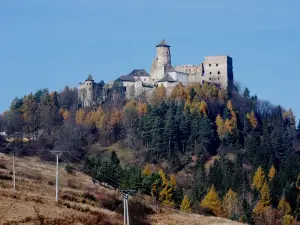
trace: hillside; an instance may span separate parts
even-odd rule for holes
[[[275,106],[250,94],[248,87],[241,91],[236,88],[225,90],[211,83],[183,85],[179,83],[168,93],[164,86],[158,86],[149,97],[141,95],[131,99],[126,99],[118,85],[112,85],[111,90],[112,96],[105,102],[82,108],[78,105],[78,90],[66,87],[63,91],[50,93],[46,88],[13,100],[9,110],[0,115],[0,128],[6,136],[0,136],[0,150],[8,154],[15,153],[23,157],[34,156],[43,161],[54,162],[56,157],[48,151],[64,151],[61,163],[74,163],[94,180],[120,190],[129,190],[176,211],[191,212],[201,215],[210,215],[253,224],[291,225],[299,224],[300,202],[300,157],[299,153],[300,133],[300,124],[297,125],[292,109],[287,110],[279,105]],[[68,175],[66,182],[72,182],[75,176]],[[153,220],[157,214],[146,217]],[[74,189],[72,184],[65,183]],[[164,215],[168,218],[169,212]]]
[[[80,224],[123,224],[122,218],[123,208],[120,193],[99,186],[95,186],[90,178],[86,175],[78,171],[73,174],[68,174],[64,168],[64,164],[60,164],[60,197],[59,204],[55,203],[55,165],[49,163],[41,162],[38,158],[32,157],[16,158],[16,181],[17,191],[15,194],[12,189],[12,157],[0,154],[0,224]],[[154,224],[158,225],[167,224],[184,224],[229,225],[240,224],[238,223],[214,217],[209,217],[193,214],[188,214],[162,208],[155,210],[151,204],[148,204],[149,199],[145,199],[145,205],[131,198],[129,203],[131,215],[131,224]]]

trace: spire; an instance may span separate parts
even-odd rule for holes
[[[93,78],[91,74],[89,74],[88,79],[87,77],[86,81],[93,81]]]
[[[157,45],[155,46],[158,47],[168,47],[169,49],[170,45],[169,46],[163,38],[162,41]]]

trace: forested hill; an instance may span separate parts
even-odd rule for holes
[[[162,204],[183,210],[216,215],[253,224],[297,224],[300,199],[300,159],[297,151],[300,135],[300,127],[296,127],[295,119],[292,110],[286,110],[279,106],[274,106],[251,95],[247,88],[241,93],[235,90],[228,92],[219,89],[214,85],[206,84],[185,86],[179,84],[168,97],[164,88],[159,86],[148,100],[143,96],[127,102],[121,93],[114,89],[114,97],[97,108],[77,109],[77,90],[66,88],[62,91],[50,93],[45,89],[13,100],[9,110],[0,117],[1,130],[6,131],[9,137],[1,139],[1,147],[5,152],[18,151],[20,155],[25,155],[35,149],[46,149],[46,152],[40,155],[41,159],[52,160],[47,151],[52,149],[68,151],[74,155],[73,161],[86,161],[86,171],[94,178],[119,188],[129,188],[153,196]],[[113,150],[110,157],[101,157],[102,149]],[[128,163],[119,159],[125,152],[130,154]]]

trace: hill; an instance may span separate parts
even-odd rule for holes
[[[58,203],[55,202],[55,166],[51,163],[40,162],[39,158],[33,157],[16,158],[16,184],[17,190],[15,193],[12,188],[12,157],[0,154],[0,163],[1,167],[0,172],[0,224],[80,224],[122,224],[122,197],[120,193],[94,184],[90,177],[78,171],[72,174],[67,173],[64,168],[65,164],[60,164],[60,199]],[[215,217],[207,217],[199,215],[183,213],[168,209],[160,208],[155,210],[153,206],[147,203],[147,198],[145,198],[144,203],[131,198],[129,203],[131,216],[131,224],[184,224],[231,225],[240,224],[235,222]]]
[[[117,189],[129,190],[151,199],[158,204],[175,210],[190,211],[203,215],[211,215],[254,224],[290,225],[297,224],[300,210],[300,157],[299,153],[300,133],[300,124],[297,124],[292,110],[273,105],[250,94],[248,87],[241,91],[234,87],[226,90],[210,83],[183,85],[179,83],[169,93],[164,86],[158,86],[149,98],[143,95],[130,99],[126,99],[122,90],[116,86],[111,87],[111,95],[105,102],[82,108],[78,104],[78,90],[66,87],[63,91],[50,93],[46,88],[19,98],[14,99],[9,110],[0,116],[0,128],[8,136],[0,138],[0,149],[6,153],[16,153],[20,156],[33,155],[44,161],[56,161],[50,150],[63,151],[62,163],[76,163],[82,170],[96,181]]]

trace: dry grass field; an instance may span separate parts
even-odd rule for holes
[[[89,177],[80,172],[73,174],[69,174],[64,170],[65,165],[60,164],[60,185],[59,202],[55,203],[55,165],[49,163],[41,162],[36,158],[32,157],[20,158],[16,158],[16,183],[17,191],[13,192],[12,167],[12,157],[5,155],[0,155],[0,224],[6,225],[15,224],[61,224],[65,225],[74,224],[100,224],[111,225],[123,224],[123,215],[122,194],[115,191],[107,189],[98,185],[94,185]],[[146,203],[142,204],[139,200],[130,199],[129,206],[130,219],[132,225],[138,224],[141,225],[145,224],[168,225],[176,224],[191,225],[234,225],[238,223],[223,219],[192,214],[188,214],[162,209],[155,209],[150,205]]]

